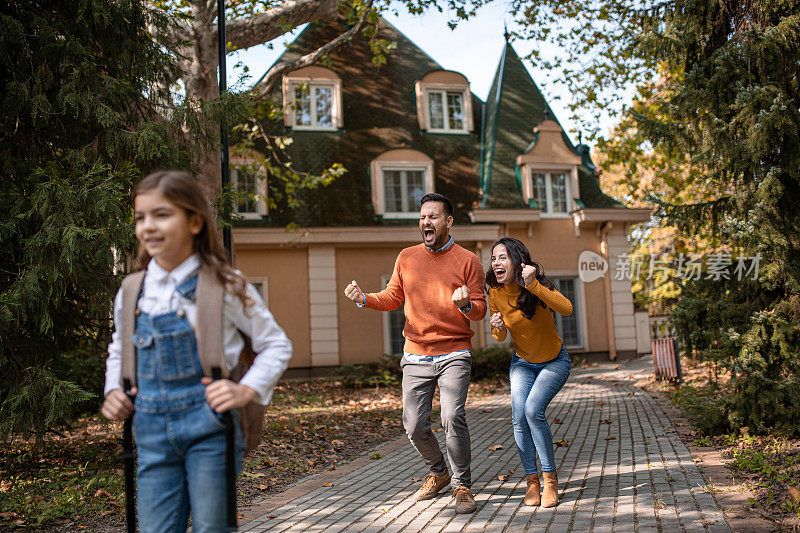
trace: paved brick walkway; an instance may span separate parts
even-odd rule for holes
[[[530,530],[560,532],[573,531],[663,533],[678,531],[731,531],[685,446],[680,442],[665,415],[646,392],[632,386],[625,378],[644,365],[635,363],[617,371],[611,364],[576,370],[547,410],[553,432],[562,500],[554,509],[523,506],[522,499],[526,485],[513,438],[509,396],[499,395],[467,410],[473,449],[472,475],[478,508],[473,515],[455,515],[449,491],[430,501],[416,502],[409,499],[427,471],[410,443],[345,475],[328,487],[312,483],[311,491],[241,527],[241,531],[452,532],[456,531],[511,532]],[[502,449],[491,451],[490,446],[500,444]],[[441,431],[436,433],[441,443],[444,435]]]

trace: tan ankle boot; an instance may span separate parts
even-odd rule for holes
[[[536,506],[540,505],[541,501],[540,490],[540,481],[538,475],[534,474],[532,475],[527,475],[527,488],[524,499],[525,505]]]
[[[556,472],[551,473],[545,472],[543,474],[543,490],[541,498],[541,503],[542,507],[553,507],[557,505],[558,501],[558,484]]]

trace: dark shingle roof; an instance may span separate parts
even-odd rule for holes
[[[541,92],[511,45],[506,42],[486,103],[481,170],[482,208],[525,208],[522,198],[519,172],[515,165],[517,156],[527,151],[535,141],[534,127],[545,120],[545,109],[549,108]],[[579,169],[580,199],[586,207],[623,207],[620,203],[602,193],[588,165],[594,167],[587,153],[581,155],[584,163]],[[573,152],[578,153],[565,133],[564,142]],[[552,112],[548,109],[550,118],[557,121]]]
[[[467,212],[471,210],[479,192],[478,175],[480,117],[482,102],[473,95],[473,116],[476,132],[466,135],[432,134],[419,130],[414,83],[430,72],[444,69],[440,65],[389,23],[383,20],[379,24],[380,37],[398,44],[387,56],[387,63],[379,68],[372,64],[372,52],[366,39],[358,37],[331,53],[322,65],[336,72],[342,79],[343,112],[344,128],[338,132],[297,131],[292,134],[293,142],[286,150],[298,170],[316,172],[335,162],[343,163],[348,172],[329,186],[307,193],[302,208],[272,213],[272,223],[280,225],[290,221],[303,225],[327,226],[334,225],[367,225],[397,223],[417,223],[407,221],[393,222],[376,220],[371,202],[371,184],[368,172],[369,162],[385,151],[398,148],[409,148],[425,153],[434,160],[435,190],[451,198],[456,209],[456,219],[460,224],[468,221]],[[309,24],[278,60],[288,60],[313,50],[332,39],[342,31],[342,21]],[[280,87],[276,87],[274,96],[280,99]]]
[[[415,221],[383,221],[375,217],[372,205],[371,182],[368,169],[370,161],[385,151],[397,148],[408,148],[420,151],[434,159],[435,188],[454,202],[457,223],[468,223],[467,213],[479,201],[486,208],[524,208],[515,160],[536,140],[532,129],[544,120],[547,103],[512,47],[506,44],[485,105],[473,95],[473,120],[475,132],[468,135],[433,134],[421,131],[418,124],[414,83],[430,72],[444,68],[384,19],[379,22],[380,37],[398,44],[387,56],[387,63],[380,67],[374,66],[368,41],[360,36],[335,50],[320,64],[336,72],[342,79],[344,128],[336,132],[294,131],[287,152],[297,170],[316,173],[338,161],[348,172],[327,187],[302,193],[301,205],[291,208],[284,203],[271,211],[269,224],[282,225],[292,222],[305,226],[407,224]],[[343,31],[344,21],[308,24],[277,61],[291,60],[314,50],[333,39]],[[582,155],[584,162],[579,171],[580,197],[585,207],[624,207],[600,191],[590,166],[591,162],[587,150]],[[281,86],[277,83],[272,96],[280,101]],[[284,132],[284,124],[275,122],[273,132]],[[565,133],[563,139],[570,149],[575,150]],[[262,225],[263,221],[242,223],[242,225]]]

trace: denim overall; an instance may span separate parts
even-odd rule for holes
[[[190,508],[193,532],[226,532],[226,491],[225,434],[221,416],[213,411],[205,399],[205,387],[200,380],[203,374],[197,350],[195,335],[183,309],[153,316],[137,310],[136,328],[132,339],[137,352],[137,391],[133,429],[138,458],[137,489],[139,524],[142,533],[186,532]],[[176,287],[183,299],[194,301],[197,283],[196,273]],[[241,461],[244,442],[237,422],[237,464]]]

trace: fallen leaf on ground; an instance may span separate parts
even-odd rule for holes
[[[558,418],[555,418],[553,422],[555,424],[561,424],[562,422],[562,420]]]
[[[486,413],[490,413],[493,412],[494,409],[492,408],[486,408],[482,409],[482,412]]]
[[[611,440],[615,440],[618,438],[615,436],[607,436],[604,438],[606,441]]]
[[[269,489],[269,485],[261,484],[260,484],[256,487],[260,490],[265,490]]]
[[[257,473],[246,472],[242,472],[242,476],[243,475],[250,478],[260,478],[265,477],[265,474],[256,472]]]
[[[800,500],[800,490],[796,487],[789,485],[787,486],[790,497],[793,503],[797,504]]]
[[[443,430],[443,428],[437,428],[439,429],[434,429],[431,431],[436,432],[442,432]]]
[[[611,424],[612,422],[612,420],[610,419],[604,419],[599,422],[602,424]]]
[[[569,441],[564,439],[560,440],[553,443],[557,446],[555,447],[568,447],[569,445]]]
[[[269,515],[268,517],[269,519],[273,519],[276,518],[276,515]]]
[[[499,444],[493,444],[495,445],[490,445],[488,448],[493,451],[497,451],[498,450],[503,449],[503,446]]]
[[[323,483],[322,486],[325,487],[333,487],[333,483]]]
[[[244,515],[241,513],[237,512],[237,518],[242,519],[244,518]]]
[[[498,475],[498,480],[502,482],[506,481],[507,480],[509,476],[504,474],[502,475]]]

